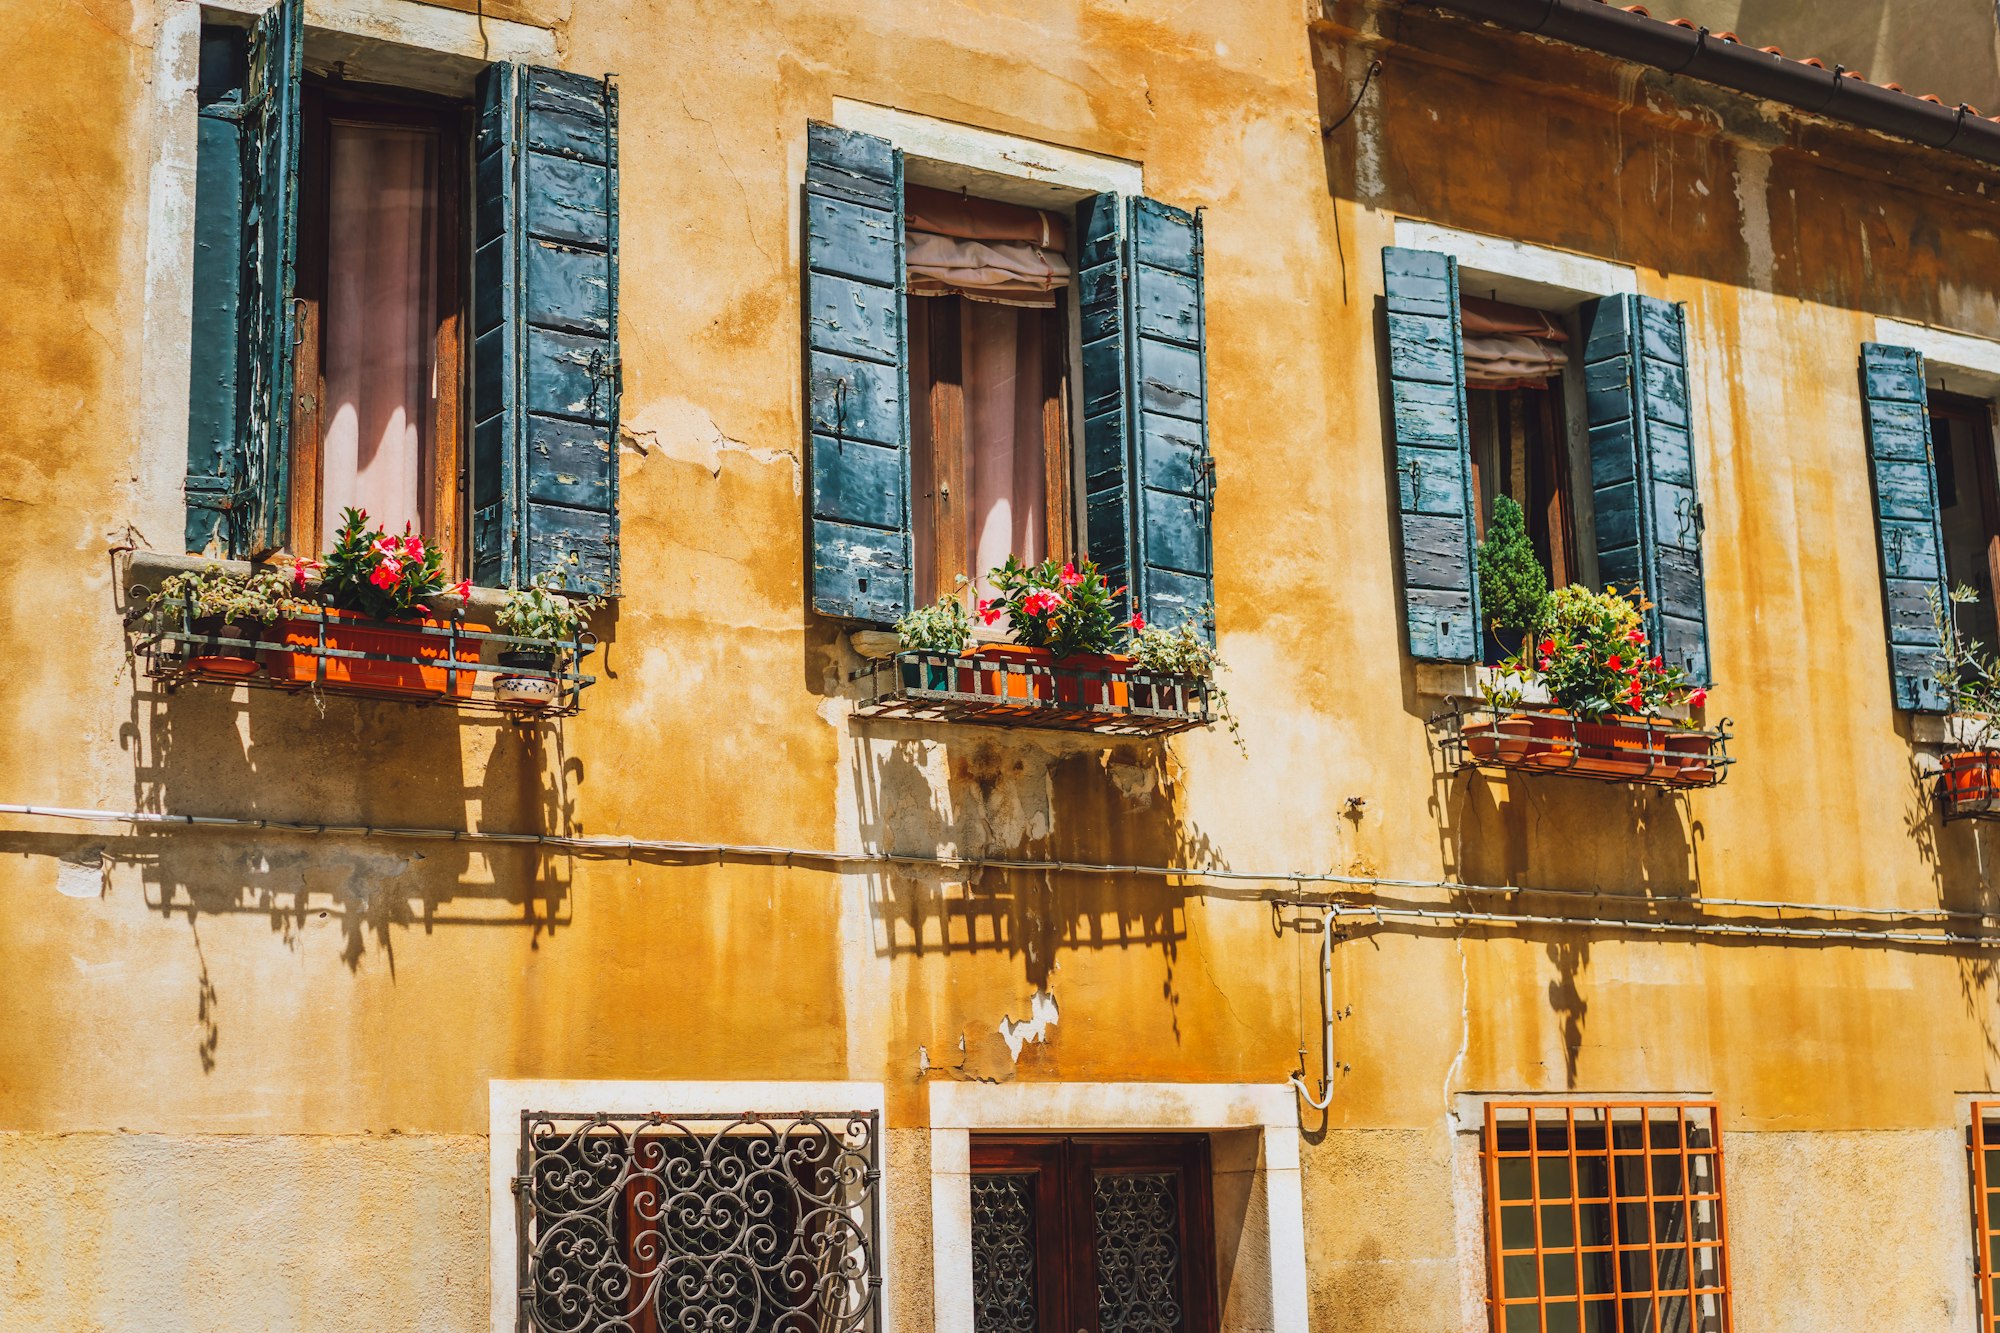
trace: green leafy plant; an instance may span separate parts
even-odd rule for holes
[[[1956,714],[2000,715],[2000,655],[1987,654],[1979,640],[1963,638],[1958,629],[1953,608],[1978,602],[1978,593],[1967,585],[1957,585],[1942,598],[1934,588],[1926,591],[1940,646],[1933,658],[1935,681]]]
[[[1199,627],[1212,613],[1208,607],[1197,617],[1191,617],[1173,628],[1147,623],[1137,614],[1128,622],[1129,634],[1125,650],[1141,671],[1190,677],[1207,682],[1217,718],[1226,724],[1231,739],[1240,752],[1248,753],[1238,723],[1231,710],[1227,691],[1216,680],[1217,675],[1227,667]]]
[[[261,570],[246,574],[232,574],[213,564],[198,570],[169,576],[147,600],[150,611],[171,613],[186,607],[191,619],[219,618],[226,622],[255,621],[269,626],[285,614],[289,588],[284,577],[273,571]]]
[[[589,618],[602,604],[602,598],[562,593],[560,576],[549,573],[526,587],[511,590],[493,620],[499,633],[527,639],[562,641],[573,641],[587,623]]]
[[[1551,594],[1520,652],[1500,665],[1504,677],[1516,682],[1540,682],[1560,707],[1593,720],[1612,714],[1651,716],[1682,703],[1698,706],[1706,700],[1706,690],[1691,685],[1683,668],[1667,665],[1652,649],[1643,627],[1644,602],[1620,594],[1610,585],[1600,594],[1581,585],[1569,585]],[[1518,703],[1519,683],[1500,689],[1502,696],[1511,688]]]
[[[894,623],[903,650],[961,653],[970,642],[972,630],[970,617],[960,595],[955,593],[941,596],[935,604],[912,611]],[[957,583],[962,588],[967,581],[961,575]]]
[[[344,509],[334,548],[324,556],[321,589],[331,605],[377,619],[389,619],[419,613],[423,599],[447,591],[442,550],[407,528],[401,536],[389,536],[379,527],[370,527],[365,511],[351,507]],[[470,582],[466,579],[449,588],[462,602],[470,598]],[[301,583],[312,562],[300,562],[295,576]]]
[[[1519,505],[1510,495],[1497,496],[1486,536],[1477,549],[1478,586],[1482,611],[1492,628],[1525,631],[1536,625],[1549,598],[1548,577],[1535,552]]]
[[[1144,624],[1137,616],[1123,623],[1116,619],[1115,601],[1126,589],[1111,589],[1091,561],[1085,560],[1080,570],[1070,561],[1058,565],[1053,558],[1030,568],[1011,556],[988,576],[997,596],[979,601],[978,614],[988,626],[1004,613],[1017,641],[1027,646],[1048,648],[1059,658],[1081,653],[1102,654],[1113,651],[1119,627],[1138,629]]]

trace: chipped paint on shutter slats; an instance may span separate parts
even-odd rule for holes
[[[1392,427],[1394,434],[1406,622],[1410,654],[1420,660],[1476,662],[1481,656],[1481,628],[1475,568],[1476,518],[1473,514],[1456,260],[1441,253],[1390,246],[1383,251]]]
[[[242,343],[245,87],[248,53],[243,29],[212,26],[203,28],[198,113],[190,349],[188,460],[185,482],[185,550],[223,556],[241,547],[240,533],[232,533],[231,514],[239,514],[244,473],[242,437]]]
[[[482,75],[476,161],[474,292],[473,566],[479,582],[515,587],[553,573],[571,590],[615,594],[619,575],[616,444],[620,386],[617,328],[617,97],[613,83],[549,69],[498,63]]]
[[[1935,678],[1940,643],[1930,599],[1948,607],[1949,583],[1946,571],[1923,354],[1912,348],[1867,342],[1862,346],[1861,374],[1872,485],[1876,514],[1892,685],[1896,708],[1925,712],[1949,712],[1950,701]]]
[[[243,371],[246,381],[239,490],[228,502],[232,555],[258,557],[288,545],[292,399],[296,339],[294,316],[303,31],[303,0],[282,0],[259,18],[251,35],[246,108],[246,206],[243,213],[244,319]]]
[[[903,285],[902,162],[887,140],[815,122],[808,125],[804,281],[808,440],[812,486],[811,581],[813,609],[824,615],[872,623],[890,623],[908,612],[913,602],[909,497],[907,341]]]

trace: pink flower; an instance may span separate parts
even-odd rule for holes
[[[1125,623],[1128,628],[1136,633],[1145,630],[1146,622],[1142,614],[1135,612],[1131,618]]]
[[[1043,589],[1035,589],[1029,593],[1022,603],[1023,612],[1030,616],[1037,616],[1049,613],[1059,609],[1063,600],[1053,592]]]
[[[980,599],[977,604],[976,612],[984,625],[991,626],[998,620],[1002,612],[995,599]]]
[[[1696,688],[1688,694],[1686,702],[1693,707],[1700,707],[1705,703],[1708,693],[1705,688]]]
[[[463,579],[451,589],[451,594],[457,596],[462,603],[469,602],[472,584],[469,579]]]
[[[400,566],[390,561],[385,560],[374,569],[369,576],[369,581],[377,587],[386,591],[394,587],[400,576]]]
[[[1628,642],[1635,644],[1643,643],[1645,639],[1644,633],[1639,628],[1634,628],[1625,635]]]
[[[302,558],[294,560],[293,573],[293,581],[295,589],[303,590],[311,574],[322,568],[321,563],[315,560]]]
[[[422,560],[425,552],[424,545],[421,537],[410,534],[406,531],[402,544],[404,550],[411,558]]]
[[[1077,572],[1072,562],[1065,562],[1060,578],[1060,585],[1066,588],[1078,586],[1084,581],[1082,575]]]
[[[1547,671],[1551,664],[1552,658],[1546,655],[1539,658],[1538,665],[1538,670]]]

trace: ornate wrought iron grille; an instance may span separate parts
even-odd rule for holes
[[[534,1112],[523,1113],[523,1174],[517,1181],[523,1254],[522,1327],[535,1333],[872,1333],[878,1326],[880,1271],[878,1239],[879,1124],[875,1113],[854,1112],[685,1117]]]
[[[972,1254],[975,1301],[974,1327],[977,1333],[1037,1333],[1037,1286],[1034,1177],[1022,1174],[974,1176],[972,1183]]]
[[[1094,1182],[1093,1198],[1100,1333],[1180,1333],[1184,1326],[1179,1245],[1178,1176],[1165,1173],[1099,1175]]]

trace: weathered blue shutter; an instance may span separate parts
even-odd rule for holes
[[[474,578],[483,584],[516,587],[555,573],[570,590],[615,594],[619,580],[617,433],[621,379],[617,330],[617,98],[610,80],[502,62],[482,74],[476,151],[472,535]]]
[[[1923,355],[1908,347],[1867,343],[1862,348],[1861,369],[1895,704],[1898,708],[1929,712],[1948,711],[1950,703],[1935,678],[1939,639],[1930,598],[1935,594],[1941,607],[1949,607]]]
[[[1088,199],[1080,211],[1081,259],[1078,284],[1083,360],[1086,551],[1113,585],[1130,584],[1130,602],[1151,621],[1172,627],[1192,620],[1212,632],[1212,462],[1208,452],[1202,231],[1199,216],[1141,196],[1122,201],[1107,193]]]
[[[1406,621],[1412,657],[1423,660],[1476,661],[1481,657],[1481,631],[1474,554],[1476,532],[1467,427],[1457,266],[1452,255],[1390,246],[1383,251],[1389,377],[1394,431]]]
[[[231,514],[242,512],[239,503],[246,473],[240,428],[243,385],[240,375],[242,328],[240,318],[243,282],[246,35],[242,28],[211,25],[202,28],[197,96],[198,113],[189,402],[185,550],[226,557],[240,546],[240,533],[231,533]]]
[[[297,343],[292,298],[298,255],[298,102],[306,36],[303,0],[278,0],[250,29],[250,68],[244,101],[240,277],[238,376],[242,381],[237,450],[216,460],[216,485],[206,479],[190,493],[190,529],[201,525],[194,502],[226,513],[230,554],[262,557],[292,539],[292,362]]]
[[[1647,629],[1658,653],[1703,685],[1711,681],[1700,543],[1702,520],[1692,446],[1684,317],[1678,306],[1658,298],[1624,295],[1600,298],[1584,307],[1584,370],[1600,575],[1608,583],[1644,593]]]
[[[815,122],[809,125],[806,190],[804,294],[812,499],[812,605],[821,614],[878,624],[906,615],[912,604],[911,524],[908,499],[907,340],[903,287],[903,183],[901,155],[884,139]]]

